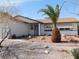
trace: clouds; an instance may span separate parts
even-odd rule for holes
[[[0,0],[0,6],[17,6],[23,3],[28,3],[38,1],[42,1],[40,0]]]

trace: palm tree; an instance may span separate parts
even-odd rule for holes
[[[54,24],[54,29],[52,31],[52,39],[51,37],[53,43],[54,42],[60,42],[61,40],[61,35],[59,29],[57,27],[57,21],[59,17],[61,8],[60,7],[58,3],[54,9],[50,4],[49,6],[48,4],[46,9],[41,9],[41,12],[45,13],[43,14],[48,16],[49,16],[49,18],[51,19],[53,26]]]

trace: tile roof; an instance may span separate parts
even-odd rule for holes
[[[78,23],[79,21],[79,20],[78,20],[75,18],[61,18],[56,22],[59,23]],[[47,19],[40,19],[40,22],[45,23],[52,23],[51,19],[45,18]]]

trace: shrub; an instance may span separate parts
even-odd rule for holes
[[[72,50],[72,53],[75,59],[79,59],[79,48]]]
[[[12,39],[16,39],[16,35],[14,33],[12,36]]]

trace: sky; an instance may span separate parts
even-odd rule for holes
[[[71,17],[75,18],[79,18],[78,15],[74,14],[79,12],[78,9],[79,11],[78,7],[79,9],[78,5],[78,1],[77,3],[78,0],[74,0],[76,1],[72,0],[0,0],[0,6],[14,6],[14,9],[15,7],[18,12],[18,14],[26,17],[32,18],[37,20],[38,19],[42,19],[47,17],[48,16],[43,16],[41,12],[38,12],[42,9],[47,7],[45,6],[48,5],[48,4],[52,6],[53,7],[55,7],[57,3],[58,3],[61,7],[64,1],[65,1],[65,2],[61,10],[60,17],[61,18],[65,18],[70,17],[71,19]]]

